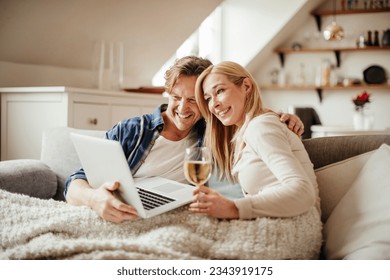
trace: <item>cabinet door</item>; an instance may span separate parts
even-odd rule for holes
[[[74,103],[73,112],[73,118],[74,122],[73,126],[80,129],[99,130],[106,130],[111,127],[110,120],[110,110],[109,105],[103,104],[94,104]]]
[[[162,98],[156,98],[153,96],[155,98],[140,98],[132,97],[125,100],[120,104],[117,99],[112,105],[111,110],[111,116],[112,124],[115,124],[122,120],[134,117],[141,116],[145,114],[152,113],[156,110],[157,106],[163,103],[166,103],[166,99]]]
[[[1,160],[24,159],[39,159],[40,157],[43,131],[52,127],[63,126],[67,126],[66,94],[52,93],[28,93],[11,93],[7,94],[2,94],[1,123]]]
[[[126,105],[112,105],[111,110],[111,117],[112,125],[116,124],[117,123],[122,120],[133,117],[140,116],[142,115],[141,108],[140,106]]]
[[[156,109],[156,108],[160,103],[159,103],[155,105],[146,105],[140,108],[142,116],[144,114],[145,114],[154,112]],[[162,103],[164,102],[160,102]]]

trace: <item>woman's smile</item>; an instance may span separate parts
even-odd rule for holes
[[[230,111],[231,107],[228,107],[228,108],[221,111],[216,111],[216,114],[221,117],[223,117]]]

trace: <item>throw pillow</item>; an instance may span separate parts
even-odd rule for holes
[[[23,194],[38,198],[47,199],[52,198],[55,194],[57,190],[57,177],[53,171],[45,164],[38,160],[23,159],[21,160],[16,160],[0,161],[0,189],[2,189],[10,192]]]
[[[390,259],[390,160],[390,146],[383,144],[378,150],[374,152],[364,166],[349,190],[340,201],[333,211],[324,227],[325,247],[325,254],[327,259]]]
[[[325,223],[335,207],[347,191],[362,168],[374,151],[372,151],[325,166],[315,170],[321,201],[321,209],[322,221]]]

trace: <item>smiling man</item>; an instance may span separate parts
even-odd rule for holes
[[[106,132],[106,138],[120,142],[126,157],[132,174],[136,178],[159,176],[185,183],[183,164],[185,148],[195,145],[202,145],[205,128],[205,124],[195,100],[195,86],[197,77],[212,63],[208,60],[193,56],[188,56],[180,59],[165,73],[165,89],[169,94],[168,104],[164,104],[158,107],[154,113],[128,119],[122,121]],[[132,220],[138,217],[135,209],[116,198],[113,193],[120,187],[118,183],[107,183],[96,189],[92,188],[89,184],[83,169],[81,169],[72,174],[66,182],[65,195],[67,203],[75,205],[86,205],[90,207],[101,217],[106,220],[117,223],[127,220]],[[289,128],[303,133],[303,126],[299,119],[285,114],[281,121],[285,122],[289,121]]]
[[[170,92],[168,106],[166,111],[162,113],[163,118],[166,125],[165,129],[162,131],[161,135],[168,139],[175,140],[179,140],[188,135],[194,126],[201,118],[193,93],[193,85],[195,84],[197,77],[195,76],[185,76],[177,78],[175,85]]]

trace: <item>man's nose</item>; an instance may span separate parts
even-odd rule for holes
[[[181,112],[182,111],[186,109],[187,105],[188,102],[186,100],[182,99],[179,103],[178,108]]]

